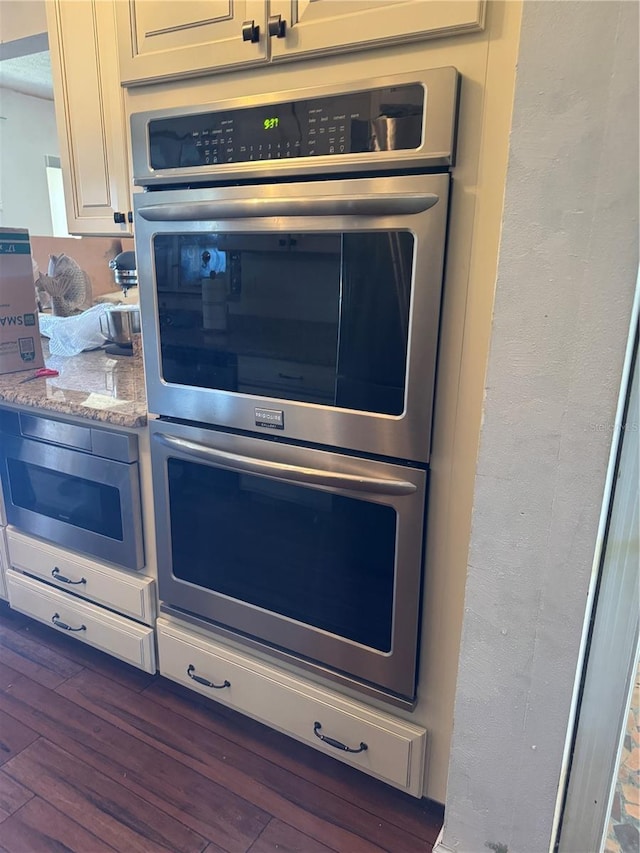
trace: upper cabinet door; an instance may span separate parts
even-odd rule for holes
[[[427,38],[453,35],[482,29],[484,25],[484,0],[381,0],[271,0],[269,12],[271,58],[275,61],[295,59],[308,54],[326,54],[358,50],[388,44],[422,40]]]
[[[239,65],[243,66],[265,62],[267,58],[266,3],[260,0],[150,0],[116,0],[121,82],[126,85],[200,74]]]
[[[131,234],[131,226],[128,222],[131,192],[129,177],[122,91],[119,86],[113,5],[99,0],[86,0],[80,3],[69,0],[48,0],[46,7],[56,114],[67,215],[67,224],[70,234],[119,236]]]

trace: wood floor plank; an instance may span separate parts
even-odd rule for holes
[[[3,620],[0,624],[0,654],[4,663],[47,687],[53,688],[71,676],[78,673],[83,667],[66,656],[51,648],[31,636],[25,629],[25,625],[19,623],[17,627],[13,625],[9,626]]]
[[[24,805],[29,800],[34,796],[32,792],[11,778],[2,770],[0,770],[0,823]],[[0,841],[2,832],[0,828]]]
[[[28,623],[21,629],[23,633],[47,648],[56,652],[82,668],[86,667],[101,673],[115,681],[123,684],[132,690],[139,691],[144,689],[151,683],[155,676],[123,662],[107,654],[84,643],[80,642],[56,629],[30,619]]]
[[[244,853],[269,821],[271,815],[160,750],[57,694],[14,672],[0,663],[0,709],[24,722],[49,740],[174,817],[184,822],[203,837],[217,842],[229,853]],[[138,695],[130,690],[129,695]]]
[[[19,721],[8,715],[0,711],[0,766],[8,761],[37,738],[38,734]]]
[[[205,839],[136,795],[45,739],[41,738],[5,765],[5,773],[15,780],[115,848],[128,853],[200,853],[207,844]]]
[[[163,706],[150,702],[146,695],[135,694],[89,670],[85,670],[56,689],[77,704],[136,735],[143,740],[163,744],[168,754],[253,802],[261,808],[321,842],[337,849],[390,849],[394,845],[400,845],[402,850],[429,851],[432,845],[429,839],[413,835],[366,809],[356,807],[331,791],[318,787],[304,778],[296,776],[247,749]]]
[[[269,776],[278,770],[255,755],[197,726],[190,725],[181,715],[167,714],[166,708],[154,707],[144,697],[132,695],[119,685],[114,685],[96,673],[86,670],[58,689],[76,704],[86,708],[143,739],[164,746],[168,754],[252,802],[262,809],[290,822],[303,832],[317,839],[327,840],[336,850],[348,850],[352,853],[373,853],[385,848],[369,837],[372,824],[369,815],[358,816],[351,808],[344,812],[343,803],[332,795],[305,784],[289,775],[273,784]],[[429,850],[427,846],[414,838],[407,841],[406,850]],[[383,837],[388,828],[384,822],[376,824],[375,834]]]
[[[0,742],[7,724],[12,735],[4,740],[9,750],[0,771],[0,853],[101,852],[91,839],[98,836],[105,849],[129,853],[157,853],[167,849],[181,853],[409,853],[429,851],[442,823],[441,806],[408,796],[326,755],[159,676],[150,676],[9,609],[0,602]],[[20,741],[27,729],[29,742]]]
[[[28,624],[32,621],[30,618],[19,612],[11,608],[8,602],[0,599],[0,620],[3,625],[10,626],[18,628]]]
[[[223,848],[219,846],[213,842],[210,842],[203,852],[204,853],[224,853]]]
[[[285,823],[274,818],[250,848],[249,853],[288,853],[335,853],[332,849],[302,833]]]
[[[192,721],[245,746],[256,753],[288,770],[334,792],[348,802],[377,814],[385,814],[392,823],[433,843],[443,825],[444,809],[440,804],[429,800],[417,798],[398,790],[288,736],[165,678],[158,678],[143,692],[156,702],[185,716]]]
[[[80,826],[64,814],[35,796],[0,825],[2,846],[10,853],[113,853],[114,848],[105,843],[95,835]]]

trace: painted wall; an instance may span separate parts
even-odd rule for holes
[[[45,164],[45,155],[60,156],[53,102],[0,87],[0,199],[2,203],[0,211],[0,225],[7,227],[26,227],[33,235],[52,235],[52,227]]]
[[[542,853],[551,846],[555,811],[611,439],[611,430],[599,428],[614,421],[638,264],[638,4],[629,2],[529,2],[524,3],[506,195],[474,506],[442,850]]]

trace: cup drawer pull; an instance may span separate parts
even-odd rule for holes
[[[187,674],[189,678],[204,686],[215,689],[221,689],[232,686],[226,678],[222,684],[216,684],[202,677],[195,674],[195,668],[193,665],[189,665],[187,669]]]
[[[75,632],[86,631],[86,627],[84,624],[79,627],[75,628],[67,624],[61,620],[58,613],[55,613],[52,619],[53,624],[58,627],[67,631]]]
[[[59,568],[55,566],[51,573],[51,574],[55,580],[68,584],[73,585],[86,584],[87,582],[83,576],[80,580],[72,580],[61,574]]]
[[[342,751],[350,753],[358,753],[368,750],[368,745],[362,741],[357,749],[349,747],[337,740],[320,733],[322,727],[320,722],[316,721],[314,724],[314,735],[326,744]]]

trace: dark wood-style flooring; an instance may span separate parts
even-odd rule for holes
[[[353,853],[431,851],[442,821],[441,807],[403,794],[273,730],[157,676],[147,675],[0,604],[0,852],[5,853],[80,853],[173,851],[177,853],[245,853],[327,853],[332,850]]]

